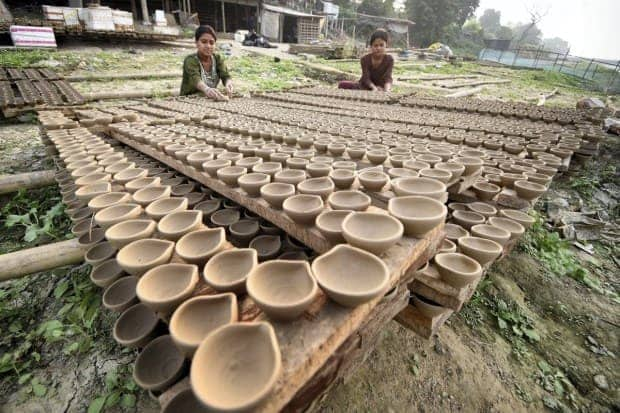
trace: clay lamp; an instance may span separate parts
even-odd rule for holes
[[[193,167],[199,170],[202,170],[202,166],[204,163],[213,159],[213,154],[208,152],[195,152],[189,154],[186,159],[189,164]]]
[[[471,211],[455,211],[452,215],[452,220],[457,224],[461,226],[467,230],[470,230],[472,226],[479,224],[484,224],[486,220],[485,216],[475,212]]]
[[[477,280],[482,275],[482,267],[477,261],[461,253],[439,253],[434,258],[435,264],[442,279],[449,284],[456,288],[462,288]]]
[[[111,184],[108,182],[102,182],[83,186],[76,190],[75,194],[76,198],[84,202],[88,202],[95,197],[99,195],[111,192]]]
[[[91,271],[89,276],[91,281],[92,282],[99,287],[106,288],[124,275],[125,273],[114,258],[110,258],[100,263],[93,267]]]
[[[124,192],[110,192],[103,194],[99,195],[93,198],[88,202],[88,206],[93,213],[96,213],[101,210],[105,208],[113,206],[127,203],[131,202],[132,198],[131,195]]]
[[[328,176],[332,169],[331,165],[327,163],[312,162],[307,165],[306,170],[309,176],[313,178],[322,177]]]
[[[302,194],[313,195],[318,195],[324,200],[335,190],[335,186],[332,180],[327,177],[322,177],[318,178],[311,178],[304,181],[300,182],[297,186],[298,191]]]
[[[136,293],[136,286],[139,280],[137,277],[129,276],[124,276],[119,278],[108,286],[105,290],[102,297],[102,303],[105,308],[111,311],[118,312],[122,312],[137,303],[138,299]]]
[[[116,205],[110,206],[100,210],[94,215],[94,222],[100,227],[105,229],[117,223],[130,219],[136,219],[142,214],[143,210],[140,205],[131,203],[124,203]]]
[[[534,182],[530,182],[526,180],[518,180],[514,182],[514,188],[519,198],[531,201],[537,198],[543,194],[547,191],[547,187],[543,185]],[[77,196],[79,189],[76,193]]]
[[[91,246],[84,254],[84,261],[92,266],[96,266],[104,261],[114,257],[117,250],[108,242],[103,241]]]
[[[328,143],[327,149],[328,153],[334,157],[339,157],[343,155],[346,149],[346,146],[342,143],[337,143],[333,142],[329,144]]]
[[[393,167],[395,167],[399,168],[403,167],[403,163],[407,160],[412,159],[412,155],[410,154],[398,154],[390,156],[390,162]]]
[[[369,212],[354,212],[345,218],[342,224],[344,238],[350,244],[378,255],[395,245],[402,237],[404,230],[403,224],[395,218],[386,214]]]
[[[332,243],[341,243],[345,242],[342,232],[342,223],[347,216],[351,213],[351,211],[341,210],[336,211],[326,211],[317,216],[316,221],[316,226],[326,239]]]
[[[328,252],[315,259],[312,265],[312,270],[321,289],[334,301],[341,305],[348,307],[354,307],[381,296],[386,292],[389,286],[389,271],[384,262],[375,256],[361,249],[348,245],[339,245],[334,247]]]
[[[233,164],[237,161],[242,159],[243,158],[243,154],[234,152],[224,152],[217,156],[217,159],[230,160]]]
[[[378,192],[382,190],[390,180],[389,176],[383,172],[375,170],[366,170],[368,171],[363,171],[358,174],[358,179],[362,186],[369,191]]]
[[[169,329],[173,342],[183,355],[187,358],[192,358],[196,350],[202,341],[212,332],[224,325],[236,322],[238,318],[238,310],[237,299],[235,295],[231,293],[212,295],[194,297],[181,304],[174,312],[170,320]]]
[[[296,261],[274,260],[257,265],[248,276],[246,284],[248,294],[261,310],[271,318],[277,320],[291,320],[300,316],[312,303],[318,292],[317,285],[308,262]]]
[[[192,208],[195,210],[199,210],[203,212],[203,222],[206,222],[210,220],[210,216],[221,208],[221,200],[217,199],[210,199],[198,203]]]
[[[118,153],[111,155],[100,161],[99,160],[99,165],[105,167],[109,166],[118,162],[122,162],[127,161],[125,154],[121,153]]]
[[[443,162],[435,164],[435,170],[441,170],[446,171],[451,173],[451,178],[448,180],[455,180],[461,177],[465,170],[465,166],[458,162],[453,161],[451,162]]]
[[[395,181],[393,183],[394,192],[399,196],[406,196],[411,195],[428,197],[442,201],[445,196],[447,188],[445,183],[431,178],[412,177],[408,178],[402,178]]]
[[[132,197],[134,202],[144,207],[157,200],[165,198],[169,198],[171,194],[171,187],[166,185],[167,186],[153,186],[140,189],[133,193]]]
[[[118,183],[123,185],[130,181],[140,178],[147,177],[148,173],[148,169],[138,168],[127,168],[113,175],[113,180]]]
[[[260,196],[260,188],[270,182],[270,176],[266,174],[260,173],[250,173],[240,177],[238,180],[238,184],[248,195],[252,197],[256,197]]]
[[[459,225],[451,223],[446,223],[444,226],[444,230],[446,233],[446,238],[454,242],[458,240],[458,238],[465,236],[469,236],[469,232]]]
[[[514,183],[517,181],[521,180],[525,180],[526,178],[523,174],[517,173],[505,173],[501,175],[501,177],[502,185],[508,188],[514,188]]]
[[[193,191],[196,187],[195,183],[194,183],[190,181],[189,183],[176,185],[171,187],[171,194],[172,196],[181,197],[185,196]]]
[[[231,292],[239,294],[246,291],[245,284],[248,275],[254,267],[258,265],[258,255],[256,250],[252,248],[242,248],[223,251],[218,253],[211,258],[204,267],[203,274],[205,282],[218,291]]]
[[[78,187],[82,187],[88,185],[111,182],[111,175],[104,172],[99,173],[94,173],[83,176],[75,180],[75,185]]]
[[[217,177],[217,172],[223,168],[229,167],[233,164],[230,160],[220,159],[216,159],[207,161],[202,164],[202,168],[210,177],[215,178]]]
[[[273,178],[277,172],[282,171],[282,167],[281,163],[275,162],[262,162],[252,166],[252,171],[256,173],[263,173],[268,175]]]
[[[519,144],[505,144],[504,147],[504,151],[510,154],[517,155],[521,153],[524,149],[524,146]]]
[[[526,178],[527,176],[527,181],[536,183],[541,185],[546,186],[550,184],[552,180],[552,178],[546,175],[538,173],[526,172],[525,173]]]
[[[114,175],[115,175],[122,171],[126,169],[134,168],[136,167],[136,163],[125,160],[121,160],[114,163],[105,166],[104,172]]]
[[[136,293],[141,302],[147,305],[154,311],[169,315],[179,305],[184,301],[191,296],[199,279],[197,266],[192,264],[170,263],[157,266],[147,271],[140,279],[136,287]]]
[[[88,233],[93,227],[92,221],[89,217],[85,219],[80,221],[71,227],[71,232],[74,236],[78,238],[84,234]]]
[[[132,348],[140,348],[145,346],[156,337],[156,330],[159,323],[159,319],[156,313],[143,303],[138,303],[124,311],[116,321],[113,328],[113,336],[116,342],[122,346]]]
[[[421,196],[407,196],[405,197],[399,197],[390,199],[388,205],[388,211],[404,225],[404,231],[406,235],[418,237],[419,238],[439,225],[444,222],[447,215],[447,209],[445,205],[434,199]]]
[[[254,219],[242,219],[237,222],[229,226],[229,230],[231,239],[235,246],[247,246],[250,241],[258,235],[260,228],[258,220]]]
[[[183,354],[179,350],[173,341],[172,337],[166,334],[156,338],[146,345],[137,357],[134,365],[133,374],[133,378],[137,385],[146,390],[153,391],[162,391],[166,389],[176,382],[182,376],[185,366],[185,359]]]
[[[432,164],[415,159],[411,159],[403,162],[403,167],[416,171],[419,171],[426,168],[430,168]]]
[[[75,180],[81,177],[94,173],[100,173],[104,172],[104,168],[97,165],[92,165],[94,166],[86,166],[75,169],[71,172],[71,177]]]
[[[114,248],[119,249],[132,242],[137,240],[151,237],[156,229],[156,222],[149,219],[133,219],[117,223],[107,229],[105,233],[105,237]]]
[[[222,181],[228,186],[233,187],[237,187],[239,178],[247,173],[247,169],[242,167],[236,166],[229,166],[217,170],[217,177]]]
[[[442,316],[449,311],[447,308],[443,307],[434,301],[427,298],[417,293],[412,293],[411,300],[420,313],[424,316],[431,319]]]
[[[329,177],[333,181],[336,188],[341,189],[349,189],[355,181],[356,174],[353,170],[343,169],[335,169],[330,172]]]
[[[96,244],[105,240],[104,230],[100,228],[93,228],[93,229],[81,235],[78,239],[78,244],[85,250],[95,245]]]
[[[306,167],[310,160],[298,157],[291,157],[286,160],[286,166],[291,169],[300,170],[305,170]]]
[[[461,252],[479,262],[479,264],[483,266],[495,260],[503,252],[503,247],[496,242],[488,239],[477,237],[465,236],[458,239],[458,245]]]
[[[468,204],[464,203],[454,202],[452,202],[448,204],[448,209],[450,213],[454,213],[453,212],[458,210],[462,211],[466,211],[470,210]]]
[[[282,247],[282,245],[280,237],[276,235],[261,235],[256,237],[250,242],[249,247],[257,251],[259,261],[263,261],[272,259],[276,257],[280,251]]]
[[[508,242],[511,236],[510,232],[504,229],[488,224],[481,224],[475,225],[471,228],[471,235],[492,240],[498,243],[503,246]]]
[[[185,211],[180,211],[169,214],[160,220],[157,226],[158,233],[165,239],[173,241],[177,240],[187,233],[197,230],[201,228],[203,219],[201,211],[193,210],[187,210]]]
[[[161,178],[157,177],[146,177],[142,178],[135,179],[130,181],[125,184],[125,188],[128,192],[133,193],[143,188],[152,187],[161,185]]]
[[[174,249],[174,243],[166,240],[152,239],[143,239],[131,242],[120,250],[117,255],[118,264],[128,273],[134,275],[140,275],[146,272],[152,268],[167,263],[170,259]]]
[[[280,163],[281,165],[285,165],[287,161],[291,156],[291,155],[287,153],[277,152],[276,153],[272,153],[269,157],[270,161]]]
[[[182,236],[177,242],[175,248],[175,253],[185,261],[189,263],[201,265],[205,263],[214,255],[222,249],[226,244],[226,234],[224,228],[212,228],[199,230],[188,233]]]
[[[442,241],[442,242],[439,247],[437,253],[447,253],[456,252],[457,247],[455,243],[447,238]]]
[[[436,169],[426,168],[419,171],[419,176],[421,177],[435,179],[441,182],[446,183],[450,181],[452,174],[450,171],[440,170],[442,169]]]
[[[303,194],[301,195],[295,195],[288,198],[283,202],[282,206],[285,213],[296,223],[306,225],[313,225],[316,218],[323,209],[324,206],[323,201],[320,196]]]
[[[183,211],[187,210],[188,206],[188,202],[187,198],[162,198],[152,202],[146,207],[145,212],[149,218],[158,221],[162,218],[171,213]]]
[[[436,164],[442,162],[442,158],[439,156],[428,153],[427,154],[423,154],[417,155],[415,159],[418,161],[424,162],[428,164],[432,167]]]
[[[380,149],[378,150],[370,150],[366,152],[366,157],[371,164],[375,165],[380,165],[384,163],[387,159],[389,155],[389,153],[385,150]]]
[[[288,170],[284,170],[277,172],[274,176],[274,182],[286,183],[296,185],[305,180],[307,176],[305,170],[300,170],[290,169]]]
[[[270,204],[273,208],[280,209],[282,208],[282,203],[288,198],[295,195],[295,186],[292,184],[275,182],[266,184],[260,187],[260,194],[262,198]]]
[[[476,194],[479,200],[484,201],[490,201],[501,191],[501,187],[495,184],[486,182],[477,182],[473,184],[473,190]]]
[[[499,216],[511,219],[517,222],[527,229],[531,227],[534,224],[535,220],[533,217],[524,212],[516,210],[507,209],[503,209],[499,211]]]
[[[228,228],[231,225],[239,221],[241,215],[240,210],[236,209],[224,208],[226,209],[219,210],[213,213],[210,217],[211,223],[215,226]]]
[[[488,218],[497,215],[497,208],[491,205],[484,202],[473,202],[471,203],[465,204],[468,210],[482,215]]]
[[[479,171],[482,167],[484,163],[482,159],[478,157],[459,157],[454,160],[461,164],[465,167],[464,176],[469,176]]]
[[[334,210],[364,211],[370,206],[371,200],[369,196],[359,191],[353,190],[349,190],[345,191],[340,191],[332,193],[328,198],[328,205]]]
[[[524,227],[519,223],[511,219],[503,217],[491,217],[487,220],[489,224],[506,230],[510,232],[511,236],[511,240],[516,239],[523,235],[525,231],[525,227]]]
[[[261,322],[258,323],[232,323],[220,327],[205,338],[195,352],[190,372],[190,382],[194,395],[211,411],[252,411],[269,396],[281,372],[281,356],[275,332],[269,323]],[[239,366],[253,366],[250,370]]]

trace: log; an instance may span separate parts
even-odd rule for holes
[[[511,83],[511,80],[478,80],[480,81],[465,82],[450,84],[446,84],[440,86],[448,89],[456,89],[464,87],[470,87],[486,85],[503,84]]]
[[[85,251],[83,247],[78,244],[77,238],[59,242],[1,255],[0,256],[0,281],[4,281],[15,278],[19,278],[32,273],[43,271],[67,265],[82,263]]]
[[[109,74],[87,75],[79,75],[69,76],[64,79],[70,82],[97,81],[123,80],[134,79],[148,79],[155,78],[159,79],[166,78],[180,78],[183,74],[180,72],[162,72],[158,73],[131,73]]]
[[[482,87],[478,87],[474,88],[460,91],[450,94],[446,95],[445,97],[453,98],[457,98],[470,96],[481,92],[484,88]]]
[[[558,93],[558,89],[556,87],[553,91],[547,94],[541,94],[536,105],[537,106],[544,106],[547,100],[554,96]]]
[[[110,100],[113,99],[123,99],[146,98],[150,98],[172,96],[179,96],[179,89],[168,89],[170,90],[158,91],[126,91],[116,92],[112,91],[108,92],[102,92],[90,93],[84,94],[85,101]]]
[[[54,176],[56,172],[53,170],[47,170],[41,171],[34,172],[0,176],[0,194],[5,194],[15,192],[21,189],[34,189],[52,185],[55,184]]]

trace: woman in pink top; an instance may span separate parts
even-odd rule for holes
[[[341,89],[358,89],[390,92],[392,84],[392,71],[394,63],[393,57],[387,54],[386,50],[388,43],[388,33],[382,29],[378,29],[372,35],[370,39],[370,44],[371,52],[360,59],[362,71],[362,76],[359,82],[345,81],[340,81],[338,87]]]

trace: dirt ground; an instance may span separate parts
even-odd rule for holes
[[[350,378],[334,387],[318,407],[323,412],[351,411],[492,412],[553,410],[558,411],[605,412],[620,411],[620,336],[618,243],[604,239],[594,240],[592,256],[554,238],[550,226],[529,232],[517,250],[493,266],[471,301],[441,329],[438,336],[426,341],[393,321],[385,329],[381,342],[369,358]],[[0,284],[0,412],[157,411],[158,406],[149,394],[138,389],[131,378],[131,366],[137,352],[122,349],[111,339],[113,316],[100,310],[100,292],[88,282],[86,265],[56,269]],[[574,211],[584,206],[598,210],[599,216],[610,224],[618,221],[620,144],[617,137],[608,137],[600,159],[575,169],[553,183],[550,193],[536,206],[544,223],[561,197]],[[174,71],[190,49],[177,48],[76,46],[60,50],[52,64],[65,74],[138,71],[146,65],[156,71]],[[0,173],[13,173],[51,168],[31,117],[0,122]],[[292,84],[325,81],[292,62],[284,62],[275,69],[271,59],[238,55],[231,62],[239,86],[242,90],[277,88]],[[45,212],[59,200],[57,190],[32,192],[20,199],[0,197],[0,252],[52,241],[49,237],[30,243],[23,242],[24,227],[6,228],[6,210],[21,202]],[[522,100],[537,90],[548,89],[550,79],[532,80],[530,74],[503,70],[502,76],[514,79],[502,98]],[[175,88],[178,81],[170,79],[154,81],[88,82],[77,84],[80,90]],[[573,106],[577,98],[591,93],[562,83],[558,104]],[[576,266],[590,274],[582,277],[563,275],[560,269]],[[54,222],[60,237],[66,236],[67,218],[57,217]],[[549,247],[555,252],[541,254],[540,245]]]

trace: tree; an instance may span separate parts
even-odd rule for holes
[[[497,37],[501,27],[501,22],[500,24],[501,16],[501,12],[497,10],[491,9],[486,9],[480,17],[479,22],[487,37]]]
[[[393,0],[363,0],[359,5],[357,11],[360,13],[376,16],[388,17],[394,15]]]
[[[463,24],[473,13],[479,4],[479,0],[405,0],[405,6],[408,18],[416,23],[412,30],[415,42],[420,45],[427,46],[438,41],[448,42],[454,38],[455,26],[459,29]]]
[[[531,22],[529,23],[521,23],[512,28],[513,34],[513,38],[516,43],[512,47],[537,47],[541,44],[542,38],[542,31],[538,28],[536,24]]]
[[[547,38],[543,40],[543,46],[545,50],[557,52],[563,54],[567,52],[570,48],[570,44],[564,39],[557,37],[552,38]]]

